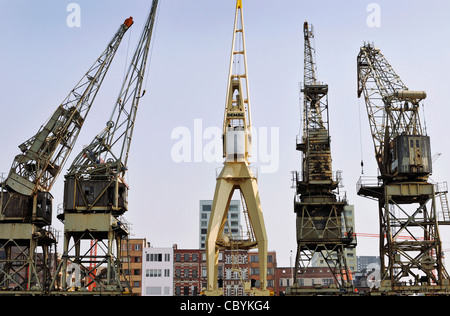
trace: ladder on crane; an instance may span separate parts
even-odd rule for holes
[[[443,221],[446,222],[450,221],[450,214],[449,209],[448,200],[447,196],[448,190],[447,182],[443,182],[441,183],[436,183],[435,186],[435,193],[439,198],[441,206]]]

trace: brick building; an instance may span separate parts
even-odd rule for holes
[[[276,277],[276,273],[275,273],[277,265],[276,258],[276,251],[269,251],[267,257],[267,289],[272,292],[275,292]],[[248,254],[249,269],[250,273],[249,278],[251,280],[255,280],[255,287],[259,288],[260,284],[259,279],[260,281],[259,260],[258,252],[254,251],[249,251]]]
[[[142,267],[143,249],[146,247],[147,243],[145,238],[141,239],[130,239],[122,240],[121,251],[122,265],[124,277],[122,275],[121,278],[126,282],[128,282],[132,289],[132,293],[141,296],[142,274]]]
[[[204,254],[204,250],[194,249],[180,249],[174,244],[174,263],[173,272],[174,270],[173,280],[174,296],[194,296],[199,295],[202,287],[202,254]],[[206,268],[206,263],[204,263],[204,264]]]
[[[288,287],[292,286],[293,282],[293,274],[294,268],[290,267],[279,267],[275,269],[275,290],[274,292],[275,296],[281,296],[285,294]]]
[[[249,252],[245,250],[227,250],[219,252],[218,275],[218,281],[223,289],[224,296],[245,296],[244,287],[243,282],[250,282],[251,278],[255,280],[255,287],[259,287],[259,258],[257,252]],[[203,289],[207,287],[207,278],[206,255],[204,249],[179,249],[175,244],[174,249],[174,296],[195,295],[199,295]],[[269,252],[268,257],[268,290],[275,291],[275,283],[276,252]]]

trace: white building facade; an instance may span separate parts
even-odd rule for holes
[[[173,247],[161,248],[146,247],[143,252],[143,266],[142,289],[142,296],[173,296]]]

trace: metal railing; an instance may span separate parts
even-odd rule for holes
[[[357,192],[363,187],[371,187],[375,188],[376,187],[380,187],[382,184],[382,180],[375,176],[361,176],[358,181],[356,185]]]

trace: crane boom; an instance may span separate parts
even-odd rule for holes
[[[223,125],[223,135],[224,139],[223,146],[223,155],[227,161],[232,161],[236,160],[249,162],[248,158],[251,156],[251,132],[252,128],[250,104],[249,85],[246,51],[243,16],[237,13],[242,13],[242,1],[237,0],[234,33],[232,44],[232,53],[230,58],[229,75],[226,103]]]
[[[328,85],[317,81],[317,71],[315,61],[315,49],[311,41],[314,35],[311,25],[306,22],[304,24],[304,81],[302,89],[304,106],[303,107],[303,134],[302,143],[297,144],[297,149],[303,151],[303,166],[302,170],[303,174],[302,180],[307,186],[320,183],[323,189],[330,191],[332,187],[326,188],[322,186],[325,181],[332,185],[332,173],[330,143],[328,117],[328,102],[327,98],[328,90]],[[310,187],[304,188],[310,191]]]
[[[132,18],[128,18],[120,27],[104,51],[52,115],[36,134],[19,146],[22,154],[16,155],[5,184],[18,193],[29,196],[38,191],[49,191],[61,170],[72,149],[77,137],[112,61],[124,34],[133,23]]]
[[[89,145],[84,148],[74,160],[70,167],[67,175],[84,174],[106,174],[113,170],[118,173],[123,177],[126,171],[128,157],[139,101],[146,91],[142,90],[145,72],[156,14],[157,1],[154,1],[151,11],[148,17],[132,60],[110,118],[107,122],[106,127],[93,139]]]

